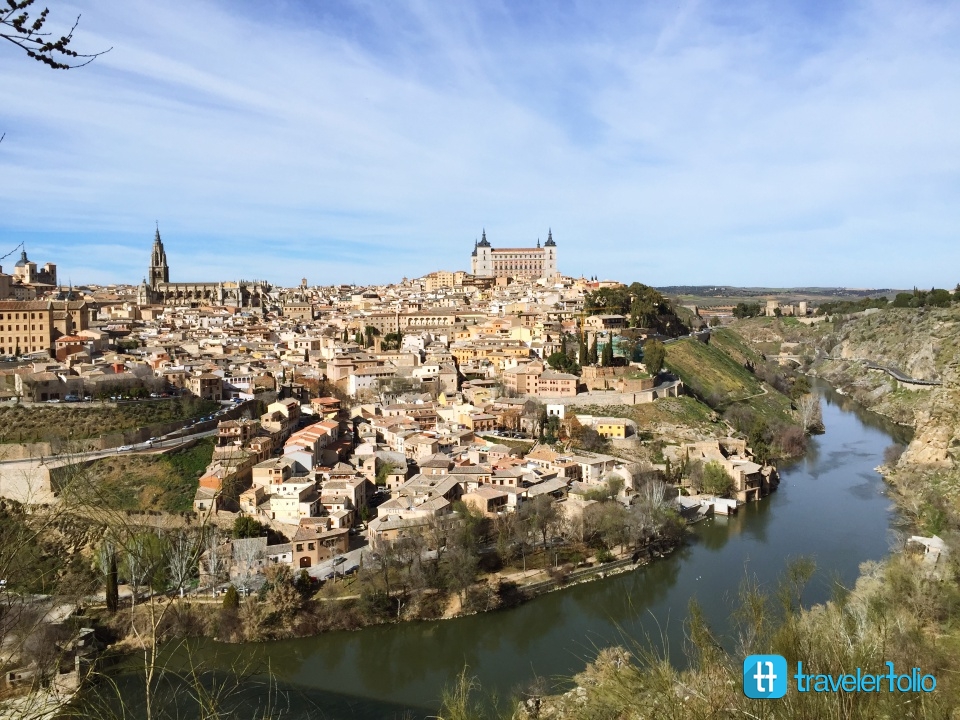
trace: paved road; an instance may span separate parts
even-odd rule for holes
[[[353,549],[346,553],[337,556],[308,569],[309,576],[319,579],[322,579],[330,573],[335,567],[338,575],[342,572],[359,565],[361,560],[361,555],[363,555],[363,562],[365,567],[371,563],[369,557],[371,551],[368,545],[364,544],[363,546]],[[343,557],[343,562],[334,565],[334,561]],[[299,572],[295,567],[294,571]]]
[[[940,381],[928,380],[913,378],[907,376],[898,369],[893,367],[880,365],[871,361],[864,361],[864,364],[867,368],[881,370],[887,373],[899,381],[915,384],[923,385],[938,386],[942,384]]]

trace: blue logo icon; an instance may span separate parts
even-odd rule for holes
[[[775,699],[785,697],[787,686],[787,664],[785,658],[779,655],[750,655],[743,662],[743,691],[746,697],[754,699]]]

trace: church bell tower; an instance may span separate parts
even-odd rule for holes
[[[156,290],[159,283],[165,283],[169,282],[169,270],[166,256],[159,232],[157,227],[151,255],[151,260],[147,280],[150,289]]]

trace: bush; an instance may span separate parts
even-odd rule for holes
[[[248,516],[240,516],[235,519],[233,529],[233,534],[234,538],[239,539],[260,537],[266,534],[267,527],[261,523]]]
[[[904,445],[897,443],[889,446],[884,450],[884,464],[889,467],[895,467],[906,448]]]
[[[715,460],[706,464],[703,469],[702,485],[704,493],[715,495],[722,497],[729,495],[734,490],[734,482],[722,465]]]
[[[239,608],[240,602],[239,594],[235,586],[231,584],[228,588],[224,595],[222,603],[224,609],[231,609],[235,610]]]
[[[601,548],[596,554],[596,558],[599,563],[607,563],[612,562],[615,558],[609,549],[605,548]]]

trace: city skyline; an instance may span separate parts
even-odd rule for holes
[[[484,5],[366,7],[332,3],[320,9],[291,1],[266,18],[253,3],[168,5],[95,1],[52,7],[51,22],[68,23],[82,11],[75,42],[78,50],[114,49],[85,68],[58,73],[17,56],[15,47],[0,47],[0,82],[8,99],[0,113],[0,168],[7,182],[0,204],[0,254],[24,241],[32,259],[57,263],[63,280],[139,283],[157,219],[179,281],[259,276],[283,285],[393,282],[439,270],[469,269],[469,252],[485,227],[492,245],[532,247],[551,228],[564,253],[559,271],[662,286],[682,284],[901,287],[954,286],[958,138],[951,127],[960,93],[949,81],[958,67],[957,9],[938,5],[751,3],[733,8],[694,2],[667,9],[650,3],[508,8]]]

